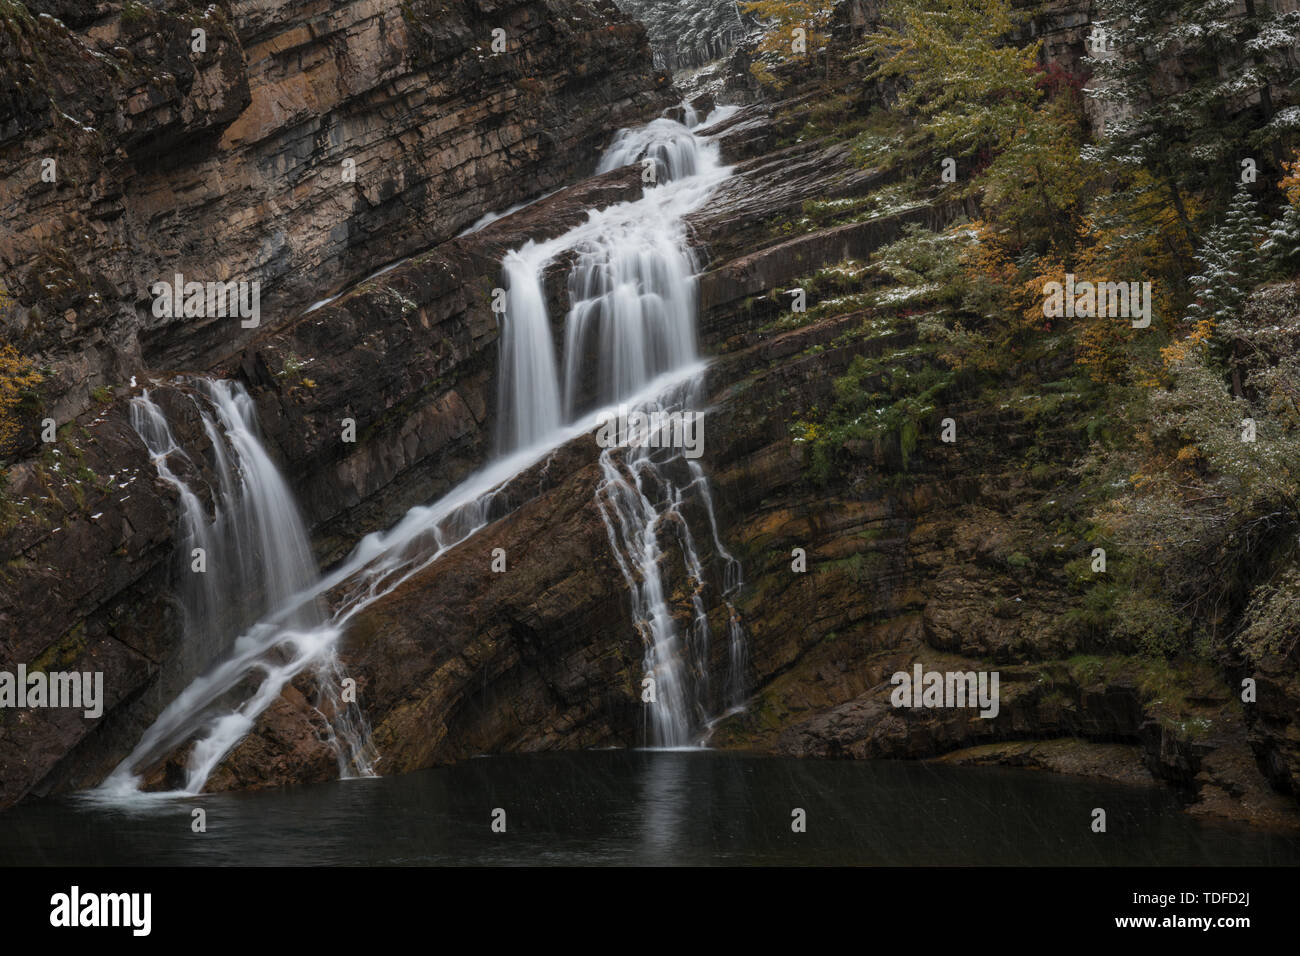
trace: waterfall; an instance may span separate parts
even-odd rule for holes
[[[655,170],[655,182],[661,184],[703,174],[715,173],[719,170],[716,147],[709,148],[683,124],[669,118],[659,118],[642,127],[620,130],[597,166],[597,172],[601,173],[647,160],[651,161]],[[687,119],[697,118],[695,111],[686,105]],[[704,167],[697,165],[702,158]],[[719,114],[718,119],[724,118],[725,114]]]
[[[180,680],[191,681],[158,716],[129,756],[105,782],[109,789],[135,789],[134,769],[149,765],[200,732],[188,761],[186,790],[198,793],[214,766],[306,662],[317,659],[310,635],[319,635],[327,619],[317,589],[320,580],[294,497],[261,443],[253,401],[243,386],[227,381],[195,380],[188,395],[195,405],[212,454],[211,518],[200,497],[172,468],[172,459],[185,459],[197,473],[200,466],[177,442],[165,414],[146,389],[131,402],[130,419],[146,446],[159,477],[178,492],[180,516],[178,543],[182,636],[179,650],[170,663],[164,691]],[[218,704],[253,670],[246,665],[256,660],[266,676],[248,701],[221,714]],[[298,648],[284,661],[263,661],[263,636],[272,633],[300,637]],[[339,707],[345,727],[358,720]],[[203,670],[223,655],[224,661],[211,670]]]
[[[198,380],[189,394],[210,445],[216,482],[210,489],[212,517],[197,493],[171,469],[170,459],[186,460],[196,472],[199,467],[176,441],[163,411],[145,390],[130,403],[130,421],[146,446],[159,477],[177,491],[180,516],[178,540],[180,600],[185,638],[171,666],[179,677],[189,678],[231,647],[233,636],[316,580],[316,570],[293,496],[261,445],[252,399],[242,387],[228,382]],[[299,623],[313,624],[321,609],[308,604],[296,611]]]
[[[631,596],[634,623],[645,644],[644,675],[655,681],[656,701],[650,709],[651,737],[657,747],[691,746],[717,718],[709,712],[710,628],[704,601],[706,577],[686,507],[693,505],[703,512],[722,571],[721,600],[727,616],[727,683],[720,698],[726,714],[741,708],[746,693],[747,638],[732,599],[743,585],[740,565],[719,538],[711,489],[702,468],[678,447],[643,441],[603,450],[599,458],[603,477],[595,493],[611,547]],[[700,376],[696,376],[636,407],[643,412],[684,413],[699,407]],[[669,562],[664,541],[676,546],[689,592],[689,625],[680,626],[669,597]]]
[[[585,357],[591,349],[599,356],[595,400],[602,405],[631,394],[660,373],[684,366],[696,358],[694,259],[681,234],[665,229],[645,231],[622,227],[597,240],[585,240],[577,250],[578,258],[570,273],[569,288],[571,307],[565,323],[565,407],[570,416],[576,411],[582,392]]]
[[[350,620],[490,523],[512,511],[518,495],[510,481],[560,445],[594,429],[597,420],[592,415],[552,432],[550,445],[534,445],[499,458],[434,503],[413,508],[390,530],[366,535],[340,566],[293,594],[237,638],[228,657],[190,683],[158,717],[133,750],[101,785],[101,794],[115,800],[139,790],[138,772],[196,736],[187,764],[185,793],[200,793],[209,775],[294,677],[314,667],[326,709],[338,701],[338,685],[342,676],[335,649]],[[341,776],[373,774],[376,760],[362,715],[355,705],[331,721],[339,752]],[[314,626],[302,625],[303,609],[328,602],[334,611]],[[236,692],[252,679],[260,683],[240,701]]]
[[[163,412],[150,398],[147,390],[131,402],[129,411],[131,424],[144,442],[158,476],[177,492],[180,518],[177,540],[177,552],[182,564],[188,566],[195,553],[216,557],[220,554],[213,526],[220,522],[220,515],[210,524],[201,501],[185,482],[171,470],[168,460],[173,455],[188,457],[175,441]],[[181,644],[164,678],[164,693],[177,677],[192,676],[225,648],[216,622],[223,610],[222,592],[229,590],[219,585],[218,578],[227,573],[225,564],[214,564],[213,575],[181,576],[183,596],[180,604],[182,615],[182,632],[188,637]],[[229,501],[229,489],[224,489],[221,497]]]
[[[499,344],[498,402],[502,424],[498,439],[498,450],[513,450],[535,444],[555,432],[561,424],[561,404],[557,380],[556,365],[540,270],[529,258],[530,248],[508,253],[503,264],[507,303]]]
[[[185,641],[207,642],[203,610],[241,604],[243,581],[264,580],[264,599],[242,631],[225,628],[219,657],[176,696],[100,788],[112,800],[140,789],[139,773],[191,740],[183,793],[200,793],[212,772],[296,675],[313,668],[338,751],[341,775],[372,773],[377,759],[360,708],[341,706],[338,691],[343,675],[335,650],[351,619],[491,522],[509,513],[526,490],[512,488],[511,480],[573,438],[598,428],[624,402],[639,408],[685,408],[696,401],[704,370],[696,349],[696,270],[684,221],[728,174],[714,145],[672,120],[659,119],[638,130],[621,131],[600,162],[601,170],[651,159],[656,179],[640,199],[590,212],[587,221],[562,236],[513,251],[503,261],[506,304],[499,347],[497,458],[434,503],[413,507],[392,529],[367,535],[336,569],[318,576],[291,496],[259,441],[252,401],[240,386],[223,381],[199,384],[211,407],[202,411],[221,483],[219,519],[208,520],[199,498],[167,464],[179,450],[161,410],[144,394],[132,405],[132,420],[148,446],[160,478],[176,488],[181,498],[181,553],[231,533],[245,537],[219,549],[221,577],[200,583],[204,594],[183,593],[188,614]],[[686,515],[691,500],[704,507],[714,551],[723,566],[721,598],[730,614],[727,705],[736,706],[744,694],[744,634],[731,600],[741,583],[738,563],[721,544],[705,473],[677,450],[662,455],[617,447],[602,452],[598,498],[614,552],[632,592],[633,615],[646,641],[645,661],[666,691],[653,719],[655,745],[680,746],[696,743],[708,726],[708,625],[701,588],[705,575]],[[671,524],[695,588],[690,633],[683,638],[672,618],[661,566],[660,533]],[[560,375],[544,284],[546,271],[563,252],[577,256],[568,278],[571,306],[564,320],[564,375]]]
[[[628,397],[657,377],[697,361],[696,328],[696,261],[686,234],[685,217],[700,208],[730,171],[720,162],[718,145],[701,139],[683,124],[663,117],[639,128],[620,131],[597,165],[600,172],[650,160],[656,174],[641,198],[590,212],[587,221],[559,236],[541,243],[531,242],[505,256],[503,274],[508,293],[502,327],[499,390],[499,448],[511,451],[539,441],[562,420],[572,421],[581,411]],[[576,257],[568,276],[569,307],[563,330],[563,380],[557,379],[554,341],[544,284],[547,269],[564,253]],[[706,122],[721,120],[735,108],[718,109]],[[521,393],[518,384],[535,382],[531,393]]]
[[[555,367],[544,285],[546,269],[562,252],[574,257],[568,276],[569,309],[564,321],[562,397],[550,388],[537,390],[547,407],[521,407],[519,394],[501,402],[503,448],[536,439],[537,420],[571,419],[586,408],[626,400],[656,378],[697,363],[697,264],[686,234],[685,216],[699,208],[729,171],[719,161],[717,148],[672,119],[660,118],[638,129],[620,131],[598,165],[599,172],[638,163],[654,174],[641,199],[591,213],[588,221],[554,240],[529,244],[507,258],[504,269],[510,290],[503,324],[502,365],[518,381],[544,379]],[[695,744],[710,724],[709,627],[704,601],[705,573],[686,511],[691,501],[703,510],[722,573],[721,599],[728,615],[727,685],[721,697],[724,708],[735,709],[744,700],[748,642],[732,600],[743,583],[739,563],[720,542],[710,490],[702,469],[679,448],[654,448],[648,443],[604,450],[600,458],[603,477],[596,494],[612,549],[629,590],[634,624],[645,643],[644,675],[655,679],[656,700],[650,710],[650,737],[656,746],[677,747]],[[695,415],[703,385],[698,374],[639,403],[637,411]],[[665,576],[669,545],[677,551],[690,587],[690,624],[679,625]],[[535,343],[525,355],[517,351],[526,340]]]

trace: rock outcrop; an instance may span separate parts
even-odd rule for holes
[[[756,25],[752,19],[744,17],[738,3],[720,3],[708,0],[619,0],[620,7],[647,25],[649,38],[655,53],[656,64],[671,71],[702,66],[721,57]]]
[[[106,715],[95,722],[64,710],[0,711],[0,806],[36,791],[95,782],[123,755],[166,701],[158,682],[176,645],[174,504],[127,419],[128,398],[152,376],[184,372],[242,375],[254,389],[267,437],[304,503],[324,563],[480,464],[489,449],[496,324],[489,305],[504,250],[572,226],[595,207],[630,197],[642,187],[634,171],[608,174],[453,240],[479,218],[583,178],[616,128],[652,117],[672,99],[667,78],[652,69],[643,29],[607,3],[358,0],[350,3],[82,4],[0,3],[0,160],[3,280],[14,302],[3,316],[5,337],[46,368],[42,406],[27,407],[0,514],[0,670],[18,664],[105,672]],[[158,318],[152,314],[149,284],[177,273],[193,279],[260,282],[262,322],[245,330],[238,319]],[[177,414],[178,438],[202,457],[202,431],[162,384],[153,395]],[[342,418],[353,418],[364,439],[353,448],[338,441]],[[46,417],[58,425],[58,442],[36,441]],[[361,281],[388,264],[383,285]],[[491,49],[497,29],[504,31],[504,53]]]
[[[352,0],[348,3],[232,1],[101,4],[92,11],[53,0],[6,1],[0,15],[0,214],[4,282],[17,304],[5,318],[6,335],[51,370],[43,391],[50,415],[64,422],[87,406],[91,389],[119,384],[145,369],[204,369],[259,333],[233,318],[157,317],[153,310],[153,282],[173,280],[258,282],[262,327],[282,325],[309,303],[394,260],[452,237],[481,216],[553,190],[588,173],[610,132],[666,106],[667,77],[652,71],[643,28],[602,0]]]

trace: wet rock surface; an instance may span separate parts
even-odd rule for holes
[[[1,513],[0,664],[99,670],[105,674],[105,715],[92,721],[65,710],[0,711],[0,803],[101,780],[167,701],[159,683],[178,641],[176,507],[129,422],[129,398],[149,384],[192,460],[173,454],[168,463],[206,497],[212,461],[190,397],[165,385],[177,372],[242,376],[255,395],[269,446],[302,501],[324,563],[339,559],[359,538],[459,480],[488,455],[497,323],[489,305],[504,250],[579,222],[591,209],[635,195],[640,179],[615,171],[454,240],[481,217],[583,180],[614,129],[657,114],[672,98],[667,78],[652,68],[643,28],[605,2],[407,2],[367,0],[331,5],[240,0],[219,4],[87,5],[35,0],[0,8],[0,84],[16,93],[0,99],[0,255],[12,304],[4,312],[4,337],[46,368],[42,406],[26,410]],[[188,279],[260,282],[262,323],[245,330],[238,319],[159,319],[153,315],[150,284],[180,273]],[[343,417],[355,421],[363,440],[350,447],[339,441]],[[380,287],[360,280],[405,256]],[[491,56],[491,30],[507,30],[507,52]],[[45,417],[56,420],[58,442],[39,441]],[[303,315],[312,301],[342,290],[338,300]]]

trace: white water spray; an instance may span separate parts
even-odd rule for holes
[[[716,701],[728,714],[742,707],[746,692],[747,640],[733,599],[743,584],[740,564],[723,545],[717,530],[716,514],[709,483],[701,467],[680,448],[647,442],[631,447],[605,449],[599,457],[603,478],[595,493],[610,543],[631,596],[634,622],[645,643],[644,674],[654,679],[657,699],[649,711],[651,736],[655,746],[676,748],[697,743],[719,717],[710,711]],[[710,628],[705,601],[707,577],[691,522],[691,510],[703,513],[723,578],[719,595],[727,620],[728,654],[725,686],[719,696],[710,690]],[[702,377],[696,376],[638,406],[641,411],[671,413],[697,407]],[[674,600],[669,591],[676,582],[679,594]]]

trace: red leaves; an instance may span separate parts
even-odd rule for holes
[[[1045,67],[1040,65],[1035,68],[1041,74],[1036,83],[1039,88],[1045,91],[1050,98],[1054,98],[1067,91],[1073,95],[1078,95],[1091,76],[1091,71],[1073,72],[1069,71],[1058,61],[1052,61]]]

